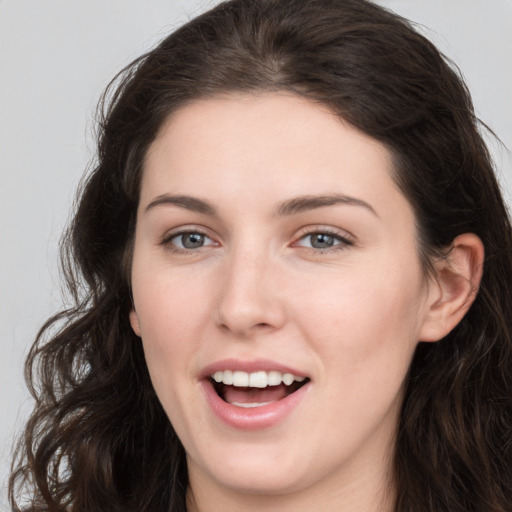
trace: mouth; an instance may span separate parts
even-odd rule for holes
[[[236,370],[224,370],[213,373],[208,378],[216,394],[225,402],[234,406],[247,409],[261,407],[280,401],[296,392],[311,380],[307,377],[301,376],[290,373],[282,373],[277,370],[248,372]]]

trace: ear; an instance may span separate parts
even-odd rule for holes
[[[471,233],[466,233],[455,238],[447,255],[434,263],[435,275],[429,283],[428,308],[420,333],[420,341],[438,341],[449,333],[462,319],[472,304],[477,294],[482,276],[484,259],[484,246],[479,237]]]
[[[140,337],[141,335],[139,319],[137,314],[134,308],[130,311],[129,316],[130,324],[135,334]]]

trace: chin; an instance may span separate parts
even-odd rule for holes
[[[260,468],[256,470],[254,467],[241,470],[237,473],[227,474],[223,472],[215,475],[216,480],[223,486],[232,490],[243,494],[272,496],[283,495],[295,492],[309,485],[298,475],[283,474],[282,470],[268,471]]]
[[[200,467],[192,461],[188,462],[195,465],[197,470],[209,474],[209,478],[221,486],[240,493],[258,495],[281,495],[290,493],[311,485],[311,465],[301,463],[294,457],[281,456],[281,450],[266,450],[255,444],[248,448],[237,450],[231,449],[229,455],[217,457],[213,460],[206,460],[201,462]]]

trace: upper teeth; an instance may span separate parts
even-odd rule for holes
[[[278,371],[260,371],[249,373],[242,371],[236,371],[226,370],[224,371],[216,371],[211,377],[218,383],[222,383],[228,385],[232,385],[236,387],[249,387],[264,388],[267,386],[276,386],[282,383],[286,385],[291,385],[294,381],[301,382],[305,380],[305,377],[297,376],[290,373],[282,373]]]

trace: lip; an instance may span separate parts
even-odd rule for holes
[[[235,429],[249,431],[269,428],[278,424],[291,414],[300,404],[310,389],[311,381],[309,381],[297,390],[286,397],[269,404],[252,408],[242,408],[226,402],[217,394],[209,377],[217,371],[232,370],[244,371],[249,373],[257,371],[278,371],[282,373],[291,373],[297,376],[308,377],[305,373],[284,365],[268,360],[244,361],[228,359],[211,364],[204,368],[201,374],[201,385],[206,401],[216,417],[225,424]]]

